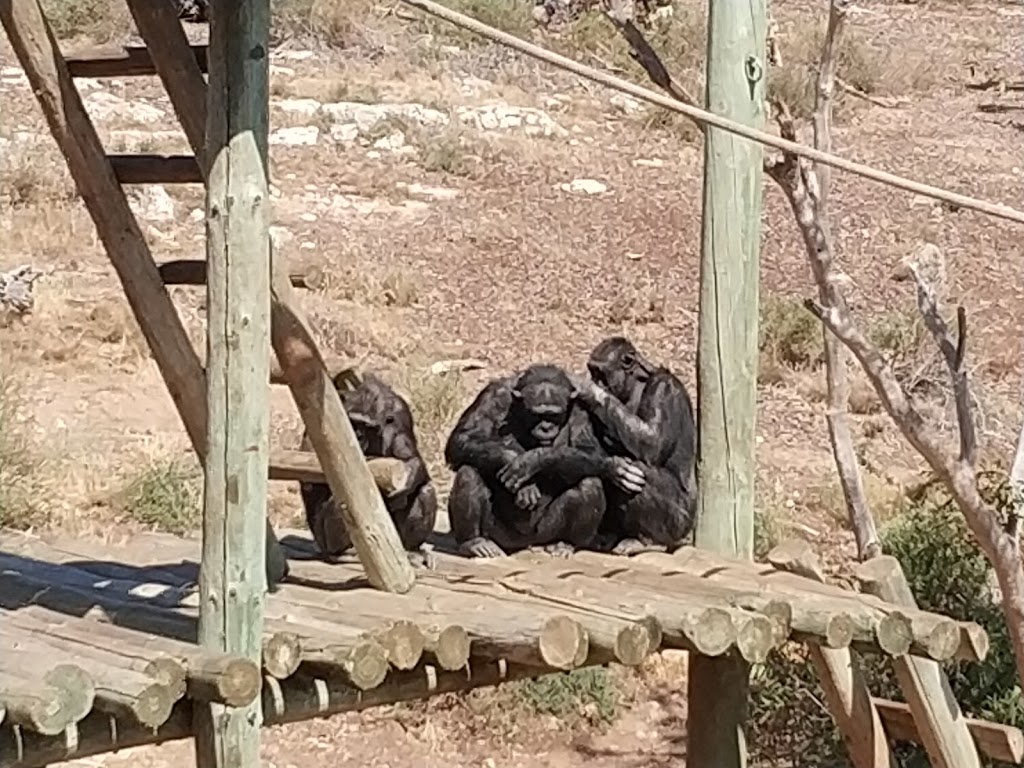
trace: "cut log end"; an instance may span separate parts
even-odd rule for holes
[[[94,703],[96,690],[93,678],[84,670],[76,664],[63,663],[55,666],[47,672],[44,678],[46,683],[64,692],[63,702],[71,719],[74,723],[85,717],[91,710]]]
[[[390,663],[396,668],[402,670],[410,670],[416,667],[423,655],[425,644],[424,635],[420,628],[412,622],[407,620],[400,620],[393,623],[388,629],[381,633],[380,640],[386,649]]]
[[[428,644],[429,649],[438,665],[443,669],[450,671],[460,670],[466,667],[470,658],[470,648],[471,644],[469,636],[465,629],[458,625],[449,625],[437,633],[437,637]]]
[[[897,611],[892,611],[878,622],[876,629],[876,637],[879,648],[885,653],[892,656],[901,656],[908,653],[914,640],[911,621],[904,613]]]
[[[836,649],[849,647],[853,639],[855,627],[852,619],[848,614],[840,613],[829,617],[825,624],[821,643],[824,647]]]
[[[205,701],[213,701],[234,707],[244,706],[255,700],[261,688],[261,672],[257,665],[243,658],[225,657],[201,670],[190,670],[189,691],[192,698]]]
[[[301,645],[297,636],[287,632],[276,632],[270,638],[264,638],[262,652],[262,665],[268,674],[277,679],[285,679],[295,673],[301,661]]]
[[[775,647],[780,646],[789,639],[792,629],[793,608],[791,604],[783,600],[771,600],[762,611],[773,624],[773,638]]]
[[[917,643],[932,659],[939,661],[945,661],[953,658],[959,651],[961,640],[960,624],[952,620],[937,621],[933,626],[919,632],[914,627],[914,632]]]
[[[557,616],[548,620],[542,628],[537,641],[540,656],[547,665],[556,669],[570,670],[583,664],[589,651],[589,639],[587,633],[578,622],[565,616]]]
[[[146,663],[144,671],[166,687],[177,702],[186,692],[186,671],[184,666],[178,661],[168,656],[159,656]]]
[[[349,679],[352,684],[362,690],[369,690],[377,687],[386,679],[389,663],[387,650],[380,644],[376,642],[363,642],[355,646],[349,653],[343,665]]]
[[[984,661],[989,651],[990,645],[990,639],[985,629],[975,622],[968,622],[959,624],[960,640],[959,648],[956,657],[963,660],[978,662]]]
[[[736,642],[737,632],[731,614],[726,610],[718,608],[708,608],[700,613],[685,629],[685,635],[696,651],[702,655],[715,657],[724,654]]]
[[[627,666],[637,666],[657,647],[652,645],[650,633],[647,626],[642,622],[635,622],[623,628],[618,634],[616,638],[614,650],[616,660],[620,663]]]
[[[775,633],[772,621],[768,617],[761,615],[749,615],[739,621],[739,625],[736,629],[736,647],[745,661],[752,663],[763,663],[767,658],[768,653],[774,646],[774,639]]]
[[[60,733],[74,721],[65,700],[65,692],[61,689],[47,685],[42,686],[33,686],[30,694],[26,691],[8,692],[3,705],[6,709],[7,718],[11,723],[43,735],[53,736]]]

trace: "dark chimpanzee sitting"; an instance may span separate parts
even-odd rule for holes
[[[537,364],[519,374],[491,381],[461,416],[448,440],[445,453],[447,462],[456,473],[449,500],[450,527],[462,553],[472,557],[499,557],[509,552],[539,546],[555,556],[564,556],[593,542],[605,511],[604,481],[639,490],[640,474],[630,463],[611,458],[600,450],[587,413],[575,405],[573,385],[565,371],[553,365]]]
[[[365,373],[352,389],[344,386],[349,370],[334,376],[334,383],[363,452],[367,458],[391,457],[406,462],[408,483],[384,498],[385,505],[395,523],[400,539],[414,565],[431,567],[434,559],[422,547],[435,526],[437,507],[436,491],[418,449],[412,414],[406,401],[381,379],[371,373]],[[336,515],[329,514],[333,498],[328,484],[303,482],[301,486],[301,494],[309,527],[321,552],[329,558],[336,558],[352,546],[351,538]],[[303,435],[302,450],[311,450],[308,434]]]
[[[637,492],[614,487],[607,488],[608,512],[601,531],[614,537],[613,554],[630,555],[645,551],[675,549],[692,530],[696,505],[695,470],[696,437],[692,403],[684,385],[669,369],[649,363],[626,338],[608,337],[593,349],[587,364],[591,378],[577,378],[578,399],[591,414],[595,432],[604,449],[612,456],[623,457],[635,463],[642,473],[641,489]]]

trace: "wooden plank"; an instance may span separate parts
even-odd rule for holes
[[[913,714],[917,732],[934,768],[980,768],[980,759],[964,717],[950,688],[947,677],[937,662],[910,656],[893,658],[894,670],[903,693]],[[898,560],[891,556],[881,556],[859,565],[855,575],[863,591],[899,605],[916,608],[917,604]]]
[[[698,508],[694,539],[696,547],[750,559],[753,549],[758,298],[758,272],[762,201],[762,147],[709,125],[705,131],[698,348]],[[764,123],[766,22],[765,0],[709,0],[706,69],[706,110],[759,130]],[[689,711],[687,765],[703,768],[742,768],[748,764],[744,725],[749,693],[749,667],[736,657],[693,657],[689,665],[688,700],[705,702]]]
[[[1018,765],[1024,760],[1024,733],[1018,728],[973,718],[965,718],[966,725],[979,751],[985,756],[997,762]],[[912,711],[908,704],[874,697],[872,703],[880,716],[884,727],[890,738],[921,745],[922,740],[916,728]]]
[[[207,269],[205,260],[197,259],[181,259],[161,263],[157,267],[165,285],[183,285],[198,286],[206,284],[206,273]],[[296,273],[289,273],[289,279],[293,287],[302,288],[309,288],[309,278],[306,272]],[[274,375],[272,368],[271,380],[273,383]]]
[[[111,154],[109,159],[118,182],[122,184],[182,184],[203,183],[203,176],[194,156],[190,155],[119,154]]]
[[[128,6],[140,35],[146,43],[146,52],[163,84],[181,124],[201,167],[207,168],[209,163],[204,160],[206,140],[206,87],[202,74],[208,67],[206,47],[201,62],[196,52],[197,46],[190,46],[173,3],[155,3],[150,0],[129,0]],[[203,87],[193,90],[191,84],[198,84]]]
[[[270,411],[269,402],[270,277],[268,156],[270,0],[255,0],[245,3],[216,0],[210,34],[210,94],[215,106],[208,114],[206,147],[211,161],[207,191],[208,447],[205,469],[202,565],[199,582],[200,606],[198,637],[205,649],[235,654],[254,660],[261,659],[266,587],[264,537],[267,507]],[[256,702],[235,709],[211,702],[193,708],[197,767],[202,768],[245,768],[259,764],[261,706]]]
[[[108,159],[37,0],[11,0],[0,4],[0,21],[37,98],[49,128],[67,162],[71,174],[93,220],[99,237],[118,275],[135,316],[176,405],[195,449],[202,456],[206,437],[205,375],[169,295],[164,287],[147,244]]]
[[[89,78],[150,76],[158,74],[149,49],[145,46],[106,47],[80,50],[65,58],[72,78]],[[189,47],[196,65],[201,72],[207,72],[207,45],[191,45]],[[163,36],[169,36],[174,33],[173,27],[164,27]],[[152,15],[163,15],[162,10],[155,10]],[[172,5],[168,4],[171,15],[175,15]],[[148,5],[156,6],[165,5],[158,3]],[[139,26],[137,16],[135,25]]]

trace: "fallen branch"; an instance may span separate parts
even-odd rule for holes
[[[844,92],[866,101],[877,106],[885,108],[895,108],[901,105],[901,100],[890,97],[880,97],[869,94],[841,78],[836,77],[835,82]]]

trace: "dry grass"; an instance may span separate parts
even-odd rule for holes
[[[109,503],[115,514],[151,529],[178,534],[190,533],[200,527],[202,516],[202,475],[194,462],[160,460],[151,463],[129,481],[112,496]]]
[[[5,373],[0,375],[0,527],[26,528],[44,522],[44,510],[46,501],[42,481],[47,467],[42,466],[38,446],[32,436],[20,386],[14,378]]]

